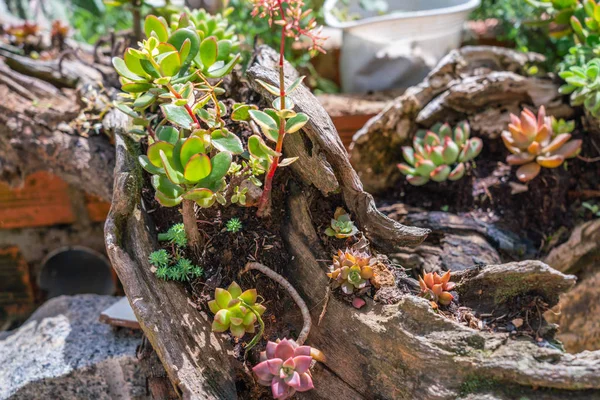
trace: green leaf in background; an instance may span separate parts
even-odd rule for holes
[[[159,18],[153,15],[148,15],[145,20],[144,27],[144,31],[147,37],[150,37],[153,31],[156,35],[156,36],[160,42],[166,42],[168,39],[168,29]]]
[[[214,37],[210,37],[203,40],[200,46],[200,57],[203,65],[205,69],[209,68],[211,66],[216,62],[218,49],[216,40]]]

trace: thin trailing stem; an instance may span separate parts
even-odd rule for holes
[[[259,331],[253,338],[249,344],[245,347],[245,352],[247,352],[255,346],[261,338],[263,334],[265,329],[265,325],[260,314],[254,308],[254,307],[247,303],[242,300],[243,304],[257,317],[257,320],[260,326]]]
[[[200,127],[200,123],[189,104],[185,104],[184,108],[188,113],[192,119],[194,123],[198,129]],[[182,99],[182,96],[175,90],[171,84],[167,84],[167,86],[170,92],[178,99]]]
[[[242,274],[251,270],[256,270],[266,275],[270,278],[275,281],[287,291],[300,309],[304,321],[302,329],[296,341],[299,345],[303,345],[309,334],[312,324],[312,322],[309,309],[304,301],[292,285],[282,276],[266,266],[257,262],[248,262],[242,272]]]

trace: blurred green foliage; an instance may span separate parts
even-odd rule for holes
[[[484,20],[490,18],[498,19],[500,26],[500,31],[504,33],[496,39],[501,41],[512,42],[517,50],[537,52],[546,56],[546,69],[555,71],[558,64],[569,51],[574,42],[570,36],[559,38],[550,37],[547,32],[547,24],[540,23],[541,10],[531,5],[526,0],[482,0],[480,7],[470,15],[470,20]]]
[[[101,7],[95,11],[89,8],[74,6],[72,10],[71,24],[74,28],[74,39],[80,41],[95,44],[99,38],[105,35],[112,30],[116,32],[132,28],[132,17],[131,13],[121,7],[105,6],[100,2]]]

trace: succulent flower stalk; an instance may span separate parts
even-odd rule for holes
[[[359,231],[351,219],[349,214],[342,208],[338,207],[334,213],[334,217],[331,221],[330,227],[325,230],[325,234],[331,237],[335,236],[337,238],[345,238],[353,236]]]
[[[418,279],[421,290],[421,296],[442,305],[449,305],[455,297],[449,292],[455,288],[455,283],[450,281],[450,270],[441,276],[436,273],[428,273]]]
[[[253,371],[258,378],[258,382],[262,385],[271,387],[272,393],[274,399],[287,399],[294,395],[295,392],[304,392],[314,388],[313,382],[309,369],[313,359],[311,355],[312,350],[310,346],[299,346],[294,340],[283,339],[278,343],[269,341],[266,347],[266,351],[261,353],[261,362],[253,367]]]
[[[376,258],[371,256],[367,253],[356,251],[352,249],[346,249],[346,251],[338,250],[337,255],[333,257],[333,263],[330,267],[330,272],[326,274],[334,281],[334,288],[340,288],[346,294],[351,294],[360,289],[364,288],[369,284],[369,280],[374,276],[373,265],[377,262]]]
[[[531,110],[526,109],[522,111],[520,118],[511,113],[511,121],[507,131],[503,131],[501,136],[506,147],[512,154],[507,157],[506,162],[511,165],[518,165],[517,178],[524,183],[533,179],[540,173],[541,167],[548,168],[556,168],[563,164],[565,160],[576,156],[581,150],[582,140],[571,140],[572,135],[568,133],[554,133],[552,127],[552,120],[546,116],[545,109],[542,105],[539,109],[537,117]]]
[[[437,124],[429,131],[420,130],[414,137],[412,147],[406,146],[402,147],[403,156],[406,162],[398,164],[401,173],[407,176],[407,181],[411,184],[417,186],[423,185],[431,180],[441,182],[448,180],[455,181],[462,178],[466,170],[465,163],[473,159],[479,155],[483,147],[483,141],[479,138],[470,138],[470,128],[467,122],[463,122],[456,127],[453,132],[449,124]]]
[[[225,332],[230,329],[232,335],[238,338],[242,337],[247,333],[254,333],[257,320],[264,313],[266,309],[262,304],[257,304],[257,293],[256,289],[249,289],[243,292],[239,285],[234,282],[227,289],[217,288],[215,291],[215,299],[208,302],[209,309],[215,316],[212,326],[213,332]]]

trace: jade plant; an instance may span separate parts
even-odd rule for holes
[[[251,342],[246,348],[246,351],[256,344],[262,335],[264,328],[264,324],[261,317],[266,309],[263,305],[257,302],[257,293],[256,289],[250,289],[243,291],[237,283],[233,281],[227,289],[219,288],[216,289],[214,299],[208,302],[209,309],[215,315],[212,327],[213,332],[225,332],[229,330],[234,337],[241,338],[247,333],[255,333],[255,325],[258,321],[261,329]]]
[[[148,134],[148,154],[140,156],[139,161],[143,168],[152,175],[151,182],[156,191],[156,199],[162,206],[171,207],[182,204],[183,220],[190,245],[196,253],[201,249],[202,238],[197,229],[194,205],[201,207],[210,207],[216,202],[226,204],[227,183],[226,177],[231,165],[233,155],[243,154],[244,150],[241,140],[225,127],[224,117],[228,110],[224,103],[218,100],[218,95],[225,93],[219,79],[229,74],[239,60],[239,42],[221,15],[211,16],[204,12],[188,10],[180,15],[172,15],[171,21],[152,15],[146,17],[144,27],[146,39],[138,43],[137,48],[128,48],[123,58],[113,57],[113,65],[121,77],[122,89],[126,94],[122,95],[123,101],[115,105],[132,118],[135,127],[131,132],[135,134]]]
[[[313,359],[310,346],[299,346],[294,340],[283,339],[277,343],[271,341],[267,342],[266,351],[262,352],[260,358],[261,362],[252,369],[258,379],[259,384],[271,387],[273,399],[287,399],[294,395],[295,392],[305,392],[314,388],[311,374],[309,370]]]
[[[561,124],[559,120],[553,124],[551,119],[547,117],[543,105],[539,110],[537,116],[530,109],[523,109],[520,118],[512,114],[508,130],[502,132],[501,136],[506,147],[511,153],[506,160],[509,165],[518,165],[517,178],[523,182],[527,182],[535,178],[541,172],[541,167],[548,168],[556,168],[563,164],[565,160],[576,156],[581,150],[582,140],[571,140],[572,134],[565,132],[553,132],[553,126],[557,129],[572,129],[572,124],[567,123]]]
[[[450,282],[450,271],[448,271],[441,276],[437,272],[433,273],[426,273],[423,277],[419,277],[419,283],[421,291],[421,296],[435,303],[438,303],[442,305],[449,305],[455,297],[450,293],[454,288],[456,284],[454,282]]]
[[[415,186],[423,185],[432,180],[436,182],[443,182],[447,180],[454,181],[461,179],[464,175],[466,168],[465,164],[478,156],[484,145],[480,138],[470,138],[470,128],[467,122],[462,122],[453,131],[449,124],[436,124],[429,131],[422,130],[418,131],[414,138],[412,147],[406,146],[402,147],[403,156],[406,163],[399,163],[398,167],[402,174],[406,175],[408,182]]]
[[[341,288],[342,292],[346,294],[351,294],[358,290],[365,288],[369,285],[369,281],[374,275],[373,265],[377,262],[376,258],[369,255],[369,254],[351,249],[346,249],[346,251],[338,250],[337,254],[333,258],[333,263],[330,267],[330,272],[326,275],[333,280],[333,285],[334,289]]]
[[[152,252],[149,256],[148,262],[155,268],[155,274],[159,279],[181,281],[189,281],[201,277],[203,273],[203,268],[193,264],[189,259],[185,257],[183,251],[187,244],[187,238],[184,230],[182,224],[175,224],[166,232],[158,234],[159,241],[165,241],[172,245],[172,251],[170,254],[166,249],[162,249]]]
[[[291,37],[297,40],[303,36],[311,40],[311,50],[324,52],[322,45],[324,40],[320,35],[320,31],[314,18],[310,18],[311,10],[303,10],[304,1],[298,0],[250,0],[254,6],[252,16],[262,18],[268,18],[270,24],[275,24],[281,27],[281,35],[279,57],[279,79],[278,86],[258,80],[266,91],[276,96],[271,108],[263,110],[249,110],[250,117],[260,128],[264,137],[275,145],[274,149],[268,146],[261,136],[255,134],[248,139],[248,150],[252,156],[260,160],[268,171],[265,179],[263,191],[258,206],[258,216],[266,216],[270,215],[272,183],[277,168],[289,165],[294,162],[296,158],[288,158],[281,160],[284,139],[285,135],[297,132],[308,122],[309,118],[306,114],[293,111],[295,106],[289,95],[300,86],[304,77],[299,78],[290,84],[286,85],[284,69],[284,58],[286,42],[286,37]]]
[[[325,230],[325,234],[331,237],[335,236],[337,238],[347,238],[353,236],[358,233],[358,229],[350,218],[350,216],[342,207],[338,207],[334,213],[334,217],[331,221],[330,226]]]

